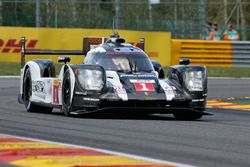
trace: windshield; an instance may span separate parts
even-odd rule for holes
[[[150,61],[146,56],[138,55],[116,55],[108,56],[110,55],[106,55],[98,59],[96,63],[104,67],[105,70],[109,70],[121,72],[143,72],[141,71],[147,72],[151,72],[153,71],[153,67]]]

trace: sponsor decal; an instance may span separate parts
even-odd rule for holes
[[[118,85],[113,87],[117,92],[125,90],[123,89],[125,88],[121,85]]]
[[[60,82],[59,80],[54,80],[53,85],[53,103],[55,104],[59,104],[59,100],[58,93]]]
[[[174,93],[172,92],[177,89],[176,88],[175,86],[170,86],[168,85],[163,88],[165,92],[165,93],[170,95]]]
[[[78,95],[87,95],[87,93],[85,92],[80,92],[76,91],[75,94]]]
[[[156,75],[154,74],[121,74],[120,77],[136,77],[141,78],[152,77],[156,78]]]
[[[149,79],[139,79],[141,80],[135,79],[130,79],[130,82],[133,83],[139,82],[142,83],[155,83],[155,80]]]
[[[130,82],[133,83],[136,90],[137,91],[154,91],[155,89],[153,83],[155,83],[155,80],[141,80],[131,79]]]
[[[0,52],[3,53],[20,53],[21,51],[21,39],[10,39],[6,40],[0,39]],[[34,39],[33,39],[28,40],[27,38],[26,44],[26,48],[29,49],[34,49],[36,47],[38,40]]]
[[[100,99],[92,98],[83,98],[83,100],[90,101],[100,101]]]
[[[192,99],[192,102],[201,102],[205,101],[205,99]]]
[[[43,81],[32,81],[32,91],[34,94],[34,95],[39,97],[45,99],[46,96],[45,91],[45,82]]]
[[[164,91],[166,96],[166,100],[169,101],[171,101],[175,96],[174,90],[176,90],[176,87],[172,86],[171,86],[166,82],[163,80],[159,80],[159,82],[161,86]]]
[[[163,88],[165,91],[169,91],[176,90],[175,86],[166,86]]]

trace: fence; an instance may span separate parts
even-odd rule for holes
[[[171,64],[178,64],[179,59],[182,58],[190,58],[191,60],[191,64],[196,64],[209,66],[220,67],[250,67],[250,42],[244,41],[237,42],[217,41],[192,40],[177,40],[173,39],[171,45],[172,49],[172,53]]]
[[[178,39],[201,39],[205,26],[205,21],[218,22],[221,29],[228,18],[235,5],[239,0],[195,0],[161,0],[159,4],[150,4],[148,0],[65,0],[0,0],[0,25],[4,26],[33,27],[39,25],[40,27],[79,28],[88,28],[111,29],[113,16],[116,15],[119,22],[118,29],[149,31],[166,31],[172,33],[173,38]],[[240,0],[241,4],[242,9],[238,15],[236,11],[230,18],[236,29],[241,32],[242,36],[246,39],[250,39],[250,15],[248,11],[250,4],[249,0]],[[39,5],[35,4],[39,1]],[[115,7],[119,7],[117,11]]]

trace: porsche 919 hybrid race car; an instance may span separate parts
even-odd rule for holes
[[[28,112],[34,112],[38,111],[47,112],[51,112],[53,108],[60,108],[66,116],[100,111],[118,113],[121,111],[131,114],[151,114],[158,113],[167,114],[171,113],[178,119],[194,120],[208,114],[205,112],[207,92],[207,83],[206,68],[203,66],[188,66],[190,59],[182,59],[179,65],[170,66],[166,77],[163,70],[159,62],[150,59],[144,51],[144,40],[142,37],[139,48],[127,43],[116,34],[108,38],[90,37],[84,38],[84,50],[25,50],[25,37],[22,37],[21,67],[21,72],[19,102],[24,104]],[[59,57],[58,61],[64,63],[58,76],[55,73],[55,67],[53,61],[40,59],[32,60],[24,64],[26,54],[55,55],[86,55],[83,64],[68,64],[70,61],[70,57]]]

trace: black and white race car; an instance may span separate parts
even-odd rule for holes
[[[207,83],[206,68],[203,66],[189,66],[189,59],[181,60],[181,65],[170,66],[166,77],[162,67],[157,61],[150,60],[143,50],[144,46],[143,39],[139,48],[127,43],[116,34],[108,38],[84,38],[84,50],[25,50],[25,37],[22,38],[22,67],[21,72],[19,102],[24,104],[28,112],[34,112],[38,111],[51,112],[53,108],[60,108],[66,116],[100,111],[103,112],[117,112],[124,111],[131,114],[138,113],[144,114],[163,113],[171,113],[178,119],[184,119],[191,120],[198,119],[207,114],[205,111],[207,92]],[[25,54],[39,54],[44,55],[48,54],[63,55],[86,55],[83,64],[67,64],[71,61],[69,57],[59,57],[59,62],[65,62],[58,76],[55,75],[55,67],[52,60],[47,60],[39,59],[29,61],[25,64]]]

